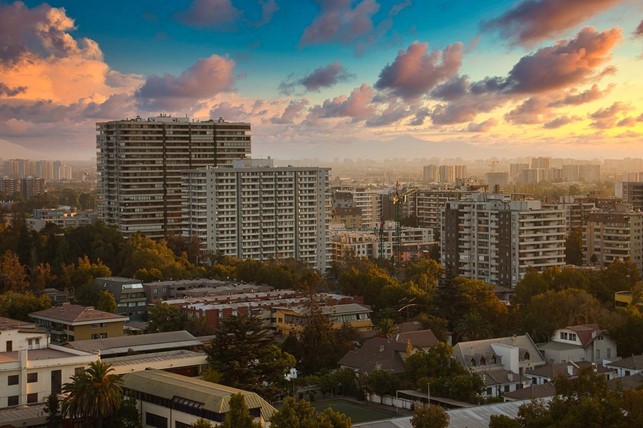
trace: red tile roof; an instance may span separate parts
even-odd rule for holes
[[[31,313],[30,316],[34,318],[44,318],[54,320],[58,322],[73,323],[80,323],[94,321],[113,321],[122,320],[126,321],[128,317],[121,315],[97,310],[92,307],[87,307],[79,305],[73,305],[69,304]]]

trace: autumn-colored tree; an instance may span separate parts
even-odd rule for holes
[[[279,410],[271,419],[271,428],[351,428],[351,421],[349,417],[335,412],[331,409],[327,409],[321,413],[317,413],[312,405],[308,402],[304,400],[298,400],[288,396]]]
[[[40,263],[34,267],[31,271],[31,289],[34,293],[39,294],[56,278],[52,271],[51,265],[47,263]]]
[[[411,421],[412,428],[447,428],[449,424],[449,416],[442,407],[435,405],[430,405],[426,406],[416,406]]]
[[[30,313],[40,311],[51,307],[51,300],[47,295],[37,296],[30,293],[15,293],[10,291],[0,295],[0,316],[23,321],[32,321],[29,316]]]
[[[109,291],[105,290],[100,290],[98,301],[96,307],[98,310],[111,313],[115,312],[117,307],[117,303],[113,295]]]
[[[62,279],[65,286],[70,289],[76,290],[85,285],[91,284],[96,278],[103,277],[108,277],[112,275],[111,270],[99,260],[96,262],[91,262],[87,256],[84,256],[79,258],[76,264],[69,264],[63,267],[63,272]]]
[[[0,258],[0,289],[2,292],[11,291],[22,293],[29,289],[29,284],[27,272],[25,266],[21,264],[17,254],[12,251],[5,251]]]
[[[159,279],[168,280],[176,280],[188,277],[192,267],[185,255],[175,255],[164,240],[155,241],[141,234],[136,234],[127,240],[124,245],[119,257],[123,267],[120,275],[127,277],[140,277],[145,280],[155,280]]]

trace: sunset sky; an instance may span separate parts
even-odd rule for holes
[[[253,157],[332,159],[336,157],[387,158],[461,157],[465,159],[548,155],[581,158],[643,157],[643,3],[639,0],[252,0],[100,1],[0,2],[0,158],[85,159],[95,156],[95,122],[164,113],[201,119],[224,117],[228,121],[250,121],[253,126]]]

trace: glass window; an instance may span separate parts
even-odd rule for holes
[[[8,384],[9,386],[14,385],[18,385],[19,383],[19,375],[15,374],[17,375],[12,375],[8,376]]]
[[[36,393],[32,393],[27,395],[27,403],[34,403],[38,402],[38,394]]]
[[[9,396],[8,399],[8,406],[17,406],[19,403],[19,396],[15,395],[17,396]]]
[[[38,373],[28,373],[27,376],[27,382],[29,383],[33,383],[38,381]]]

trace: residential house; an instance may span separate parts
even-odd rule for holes
[[[611,362],[605,364],[606,367],[616,370],[616,376],[619,378],[627,376],[632,376],[640,374],[643,374],[643,354],[641,355],[635,355],[615,361]]]
[[[540,346],[540,350],[548,362],[558,363],[562,363],[570,361],[585,361],[597,363],[599,365],[603,365],[603,360],[611,360],[616,358],[617,354],[617,345],[608,335],[606,330],[601,329],[598,324],[586,324],[582,325],[569,326],[555,331],[550,342]]]
[[[604,376],[609,380],[616,377],[616,370],[598,365],[587,361],[582,361],[576,362],[570,361],[565,363],[549,363],[542,366],[533,368],[525,371],[525,375],[529,378],[532,384],[540,385],[552,382],[556,377],[563,377],[574,378],[578,376],[581,371],[591,367],[595,372]]]
[[[553,397],[556,393],[555,385],[552,383],[546,383],[544,384],[533,384],[527,387],[503,394],[503,398],[505,402],[514,401],[519,401],[532,400]]]
[[[57,343],[63,343],[72,341],[122,336],[124,324],[128,321],[128,317],[123,315],[110,313],[97,310],[92,307],[87,307],[65,303],[64,305],[32,313],[30,315],[36,322],[36,326],[45,330],[51,335],[51,341]]]
[[[465,342],[460,342],[454,346],[454,356],[462,365],[483,377],[486,389],[485,395],[496,397],[502,394],[520,389],[529,385],[530,381],[524,375],[525,371],[545,364],[544,360],[530,336],[524,335]]]
[[[349,351],[340,359],[339,364],[341,368],[349,368],[361,373],[368,374],[375,370],[384,370],[394,374],[404,373],[405,361],[410,354],[419,350],[426,351],[432,346],[439,342],[431,330],[413,331],[412,332],[400,333],[391,338],[375,337],[368,340],[358,349]]]
[[[147,427],[170,428],[187,428],[201,418],[216,425],[222,423],[226,414],[230,409],[230,396],[234,394],[242,394],[252,417],[264,427],[277,410],[255,393],[217,384],[199,379],[180,375],[159,370],[151,369],[127,374],[123,378],[123,388],[125,393],[137,400],[142,422]]]
[[[0,352],[8,352],[17,351],[25,349],[31,350],[36,349],[46,348],[49,342],[47,332],[36,329],[34,323],[16,320],[4,317],[0,317]]]

